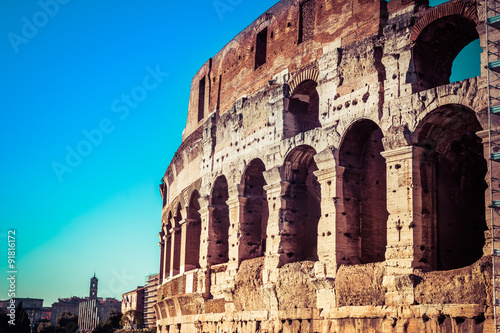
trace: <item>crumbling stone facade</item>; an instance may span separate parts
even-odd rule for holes
[[[389,0],[282,0],[245,29],[204,65],[193,78],[187,122],[182,143],[165,173],[160,189],[164,201],[160,237],[161,258],[156,327],[163,332],[492,332],[491,235],[488,208],[488,139],[486,74],[449,84],[452,62],[464,45],[478,38],[485,48],[484,3],[480,1],[454,0],[430,9],[426,0]],[[483,52],[482,69],[487,60]]]

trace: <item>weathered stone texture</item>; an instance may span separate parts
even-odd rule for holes
[[[453,0],[431,9],[426,0],[352,0],[282,0],[252,23],[202,66],[192,81],[188,118],[180,147],[166,171],[160,187],[163,203],[160,238],[161,260],[157,312],[159,332],[492,332],[491,242],[490,217],[486,213],[489,197],[487,93],[485,69],[476,77],[449,84],[452,61],[463,46],[477,38],[486,47],[483,0]],[[483,68],[487,61],[484,51],[481,58]],[[492,175],[499,177],[500,169],[495,168]]]

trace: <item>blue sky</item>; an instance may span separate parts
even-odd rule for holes
[[[0,57],[2,112],[0,135],[2,155],[0,183],[0,247],[6,251],[0,255],[0,299],[7,299],[7,240],[7,230],[16,229],[17,297],[43,298],[48,306],[60,297],[87,296],[90,278],[95,270],[99,279],[99,296],[117,297],[143,283],[147,274],[157,273],[159,260],[158,235],[162,206],[157,186],[180,142],[186,118],[191,79],[198,69],[233,37],[277,1],[273,0],[231,0],[178,2],[154,0],[134,1],[59,0],[25,1],[4,0],[0,5]],[[472,54],[478,48],[477,43],[471,46]]]

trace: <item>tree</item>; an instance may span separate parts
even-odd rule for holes
[[[113,310],[108,316],[105,322],[107,324],[111,327],[114,328],[119,328],[121,327],[120,323],[122,316],[123,316],[121,312],[117,310]]]
[[[9,318],[7,314],[1,309],[0,310],[0,333],[8,332],[7,331]]]
[[[37,331],[39,333],[55,333],[56,331],[56,327],[49,321],[43,321],[38,324]]]
[[[63,312],[58,315],[56,322],[59,327],[64,329],[67,333],[72,332],[76,332],[78,328],[78,317],[77,315],[70,312]]]
[[[22,301],[20,301],[15,311],[15,326],[10,328],[13,333],[30,333],[30,320],[28,315],[26,311],[22,306]]]
[[[111,333],[115,330],[107,323],[99,323],[94,329],[92,332],[93,333]]]
[[[143,323],[142,314],[141,312],[134,310],[128,310],[122,317],[120,324],[121,325],[125,327],[126,326],[133,328],[137,328],[137,326],[142,324]]]

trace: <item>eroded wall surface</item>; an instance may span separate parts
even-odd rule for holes
[[[484,3],[480,1],[454,0],[430,9],[426,1],[326,0],[282,0],[245,29],[204,65],[193,78],[187,123],[182,143],[167,170],[160,188],[164,202],[160,238],[160,284],[156,308],[159,331],[167,332],[492,332],[491,237],[488,209],[488,135],[486,74],[449,84],[452,62],[463,47],[477,38],[485,49]],[[482,53],[482,69],[487,57]]]

